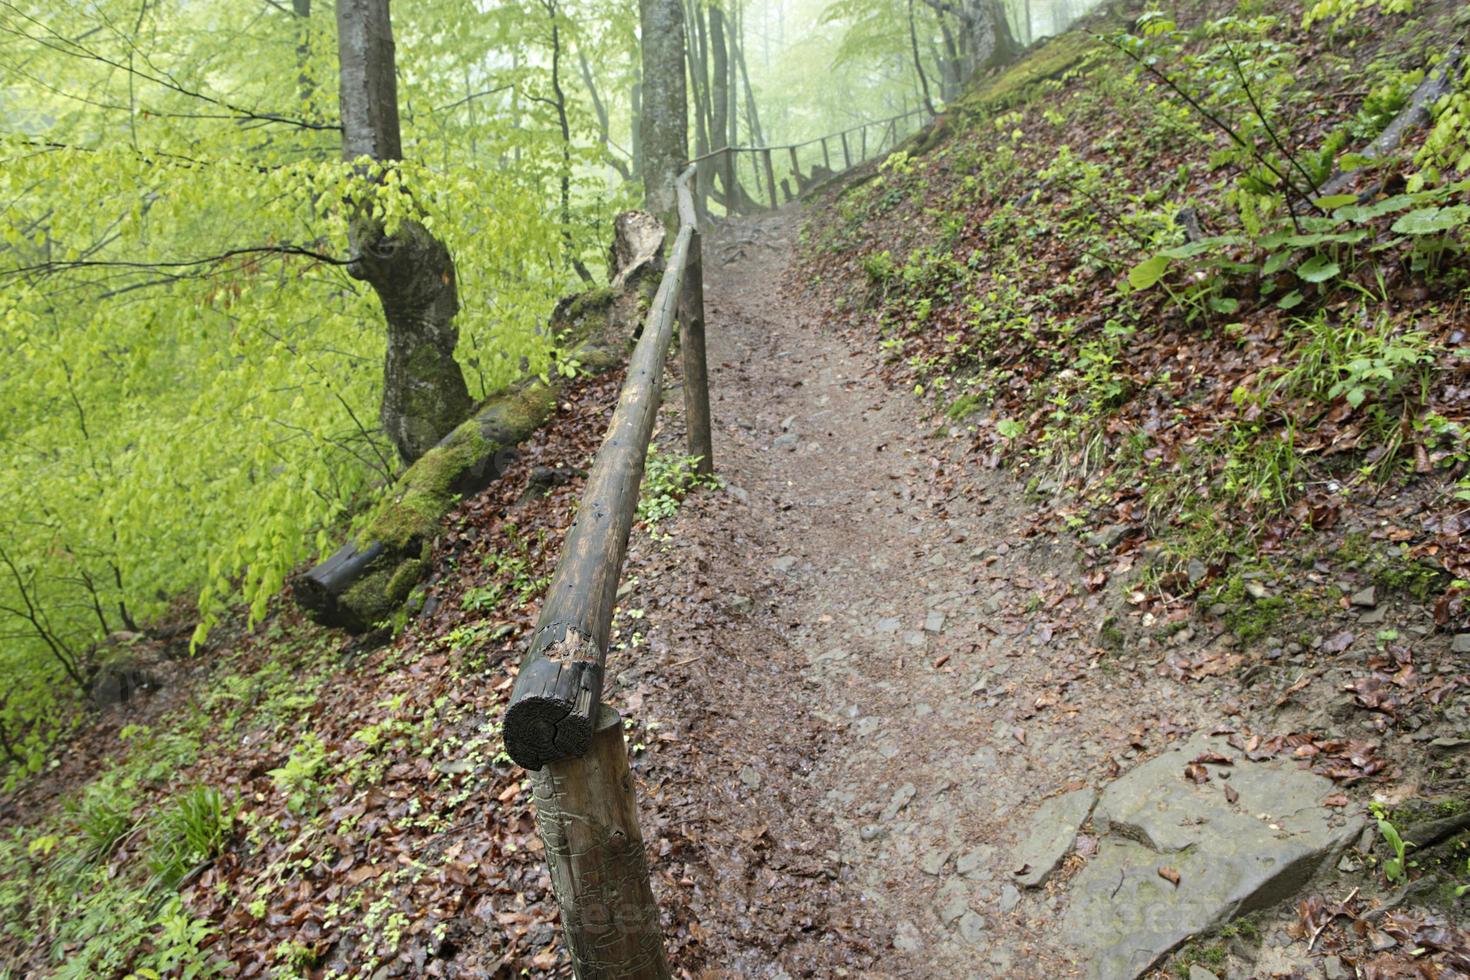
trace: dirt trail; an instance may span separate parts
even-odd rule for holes
[[[688,839],[663,862],[668,884],[683,878],[708,960],[739,976],[1066,977],[1084,965],[1055,942],[1058,901],[1045,890],[1021,893],[1011,885],[1010,846],[1042,799],[1116,773],[1110,757],[1127,769],[1135,735],[1161,747],[1163,736],[1221,717],[1194,691],[1162,678],[1092,664],[1101,601],[1087,590],[1071,546],[1045,533],[1027,537],[1028,513],[1013,477],[961,463],[962,441],[932,436],[937,424],[876,377],[877,350],[852,350],[783,282],[793,260],[799,223],[785,213],[728,230],[706,245],[707,305],[718,468],[727,490],[691,498],[672,527],[675,547],[637,546],[629,570],[639,584],[627,603],[648,607],[648,652],[615,662],[614,703],[628,696],[667,733],[674,752],[716,776],[712,785],[675,786],[676,767],[647,763],[644,792],[664,837]]]

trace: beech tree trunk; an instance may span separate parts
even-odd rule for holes
[[[643,107],[640,136],[643,148],[644,180],[646,208],[672,227],[676,224],[675,181],[688,159],[684,16],[681,0],[640,0],[640,17],[643,83]]]
[[[731,147],[729,114],[730,106],[730,63],[726,34],[724,13],[717,7],[711,6],[708,11],[712,74],[711,103],[711,151]],[[721,180],[721,186],[728,213],[736,211],[735,162],[732,153],[716,158]]]
[[[387,345],[380,421],[404,461],[412,464],[469,415],[473,404],[454,352],[458,337],[454,319],[459,309],[454,262],[446,247],[417,221],[405,221],[392,236],[378,223],[360,212],[351,223],[354,257],[348,272],[369,284],[379,297],[387,324]],[[396,89],[394,46],[387,0],[338,0],[336,11],[338,29],[343,157],[349,161],[365,157],[384,162],[400,160],[402,153]]]

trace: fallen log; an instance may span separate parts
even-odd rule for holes
[[[1464,40],[1451,47],[1436,68],[1426,76],[1410,97],[1407,104],[1379,135],[1357,155],[1371,161],[1365,166],[1338,172],[1329,178],[1316,192],[1317,196],[1324,197],[1342,192],[1362,170],[1394,151],[1409,132],[1425,125],[1430,121],[1434,105],[1453,89],[1463,54]]]
[[[551,380],[529,379],[489,398],[466,420],[406,470],[368,518],[361,533],[316,566],[291,578],[291,592],[298,605],[317,623],[358,633],[390,619],[425,576],[431,545],[441,521],[460,497],[476,494],[505,473],[516,458],[516,447],[538,429],[554,411],[563,382],[552,372]],[[552,313],[550,330],[563,338],[580,375],[601,373],[622,363],[661,276],[665,230],[656,218],[643,212],[624,212],[614,221],[615,237],[609,251],[609,288],[586,291],[563,299]]]

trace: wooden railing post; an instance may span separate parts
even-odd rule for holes
[[[537,821],[560,911],[565,939],[577,980],[666,980],[671,976],[662,942],[658,909],[653,897],[620,714],[604,705],[597,715],[589,751],[585,756],[551,762],[531,776]]]
[[[777,197],[771,149],[767,148],[762,150],[762,157],[770,205],[772,210],[779,208],[780,203]]]
[[[680,336],[683,376],[687,454],[699,458],[694,470],[701,475],[713,474],[712,424],[710,410],[706,355],[702,263],[702,235],[696,231],[690,241],[680,302]]]
[[[792,178],[796,194],[799,196],[802,188],[802,176],[800,171],[798,154],[796,145],[788,146],[792,171]]]
[[[830,173],[832,169],[830,156],[828,146],[828,137],[823,136],[821,140],[822,152],[825,167]]]
[[[861,145],[860,152],[860,160],[866,161],[868,157],[867,148],[867,130],[868,126],[865,122],[860,131],[860,141]]]
[[[853,163],[846,131],[840,133],[843,153],[846,169],[851,170]]]
[[[702,173],[702,168],[695,164],[693,173],[690,178],[690,188],[692,200],[694,206],[696,227],[709,227],[708,198],[709,189],[712,183],[707,174]]]
[[[734,148],[726,147],[721,158],[722,176],[724,185],[726,216],[731,217],[737,215],[739,195],[735,153]]]

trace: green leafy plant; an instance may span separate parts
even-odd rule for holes
[[[288,809],[301,814],[309,809],[318,795],[319,786],[318,779],[325,767],[326,749],[320,738],[312,733],[306,733],[292,751],[284,765],[268,772],[278,789],[286,796]]]
[[[218,857],[223,850],[233,828],[235,810],[227,805],[218,790],[207,786],[198,786],[178,797],[157,815],[150,834],[149,866],[158,885],[166,889],[175,887],[184,876],[200,864]]]
[[[81,838],[80,849],[82,860],[89,863],[96,863],[106,860],[116,848],[133,830],[135,825],[132,814],[135,803],[133,797],[108,779],[89,788],[75,805],[73,812]]]
[[[1371,808],[1380,835],[1393,851],[1393,857],[1384,862],[1384,875],[1390,883],[1396,883],[1405,879],[1410,865],[1406,858],[1406,850],[1414,844],[1403,839],[1397,827],[1389,820],[1387,809],[1376,803]]]
[[[702,475],[695,471],[700,457],[666,453],[650,447],[640,497],[637,507],[637,520],[649,525],[655,525],[673,516],[677,511],[679,504],[690,491],[698,487],[718,487],[719,483],[717,477]]]

